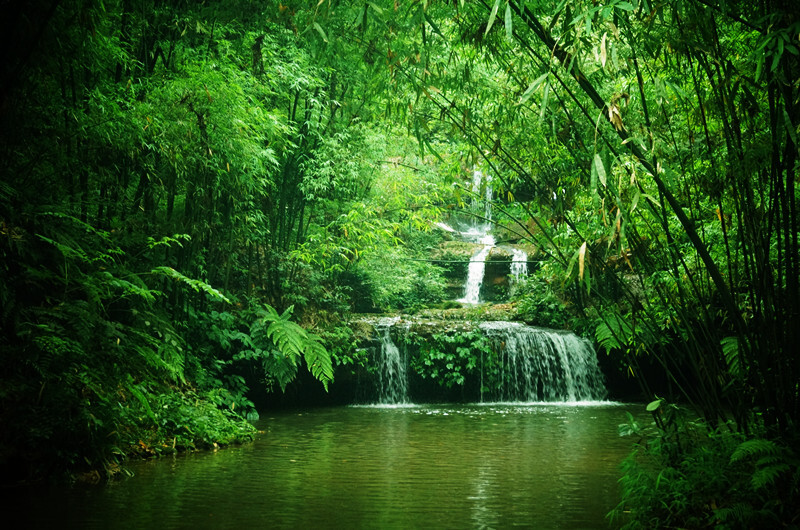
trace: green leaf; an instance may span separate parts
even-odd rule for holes
[[[734,376],[738,377],[741,376],[741,368],[739,360],[739,345],[738,338],[734,336],[722,338],[721,340],[721,344],[723,355],[728,365],[729,372]]]
[[[548,76],[550,72],[546,72],[536,79],[530,84],[521,97],[517,105],[521,105],[528,101],[532,95],[535,91]]]
[[[148,401],[144,394],[134,385],[129,385],[128,389],[133,396],[141,403],[147,415],[156,425],[158,421],[152,410]]]
[[[321,342],[321,338],[313,334],[309,334],[307,343],[304,351],[304,355],[308,369],[314,377],[322,383],[326,391],[328,390],[328,385],[333,379],[333,372],[332,359],[330,354]]]
[[[730,458],[730,463],[735,463],[754,456],[774,455],[779,453],[779,446],[770,440],[760,439],[752,439],[741,443],[734,451]]]
[[[601,158],[598,152],[594,157],[591,170],[596,175],[603,187],[606,187],[607,175]]]
[[[504,21],[505,22],[506,38],[511,41],[513,37],[512,14],[511,8],[509,3],[507,3],[506,6]]]
[[[500,0],[495,0],[495,2],[490,14],[490,15],[484,35],[484,37],[488,34],[496,18],[500,3]]]
[[[653,412],[657,410],[661,405],[663,401],[664,400],[659,398],[659,399],[653,401],[649,403],[646,407],[646,411],[649,412]]]
[[[786,109],[784,108],[783,112],[786,129],[789,136],[794,144],[796,148],[800,147],[798,143],[795,126],[792,124],[791,119]]]
[[[548,108],[549,102],[550,91],[550,87],[549,83],[546,83],[544,89],[542,100],[540,107],[540,112],[539,119],[540,123],[544,118],[546,112]]]
[[[438,27],[430,16],[425,11],[424,16],[424,17],[427,22],[431,27],[435,33],[444,38],[444,36]]]
[[[216,300],[230,304],[232,302],[219,291],[203,281],[187,277],[178,271],[170,267],[160,266],[151,270],[151,274],[164,276],[188,286],[197,292],[204,292]]]
[[[324,42],[328,43],[328,39],[326,34],[322,27],[316,22],[314,22],[313,25],[314,29],[319,33],[322,38]]]

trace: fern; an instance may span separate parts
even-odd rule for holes
[[[756,460],[753,464],[754,469],[750,477],[750,484],[753,490],[757,491],[775,484],[782,475],[789,473],[794,469],[796,474],[800,464],[792,450],[769,440],[761,439],[752,439],[739,444],[731,456],[730,460],[731,464],[748,460]]]
[[[631,340],[632,330],[629,324],[623,320],[621,316],[614,314],[607,318],[600,320],[597,325],[595,331],[595,336],[598,342],[608,353],[612,350],[620,348]]]
[[[152,421],[155,425],[158,421],[146,397],[136,385],[130,384],[127,388],[130,392],[142,405],[147,415]],[[129,375],[129,383],[131,383],[131,379]]]
[[[742,374],[739,351],[739,342],[737,337],[731,336],[724,338],[720,341],[724,358],[728,366],[730,374],[735,377],[741,377]]]
[[[204,292],[215,300],[222,301],[229,304],[232,302],[219,291],[203,281],[187,277],[178,271],[171,267],[164,266],[160,266],[151,270],[151,274],[164,276],[173,280],[184,284],[191,288],[196,292]]]
[[[266,332],[268,337],[270,337],[281,352],[294,358],[302,355],[308,341],[308,337],[304,329],[294,322],[279,320],[271,323]]]
[[[295,377],[297,373],[297,365],[295,361],[288,356],[283,354],[277,350],[273,350],[268,356],[264,358],[263,365],[268,381],[273,380],[280,386],[282,391],[285,391],[286,387]]]
[[[161,240],[156,240],[152,237],[147,237],[147,243],[149,250],[160,246],[170,247],[172,244],[176,244],[182,248],[183,246],[180,240],[190,241],[192,237],[188,234],[175,234],[172,236],[164,236]]]
[[[298,361],[300,357],[304,359],[311,374],[322,383],[327,392],[328,385],[333,379],[333,371],[331,355],[324,346],[319,336],[309,333],[298,324],[290,320],[293,312],[293,305],[280,314],[271,305],[265,305],[264,310],[260,312],[260,318],[251,325],[252,346],[257,351],[269,352],[264,360],[264,366],[267,374],[275,378],[283,390],[296,374]]]
[[[143,285],[138,285],[130,281],[119,278],[107,271],[102,271],[97,274],[100,284],[111,288],[117,290],[120,298],[140,298],[147,302],[154,302],[160,291],[151,290]]]
[[[779,453],[780,449],[778,445],[771,441],[763,439],[752,439],[741,443],[736,448],[730,458],[730,463],[735,463],[754,456],[775,455]]]
[[[741,524],[742,523],[750,520],[755,516],[756,512],[751,505],[743,502],[739,502],[728,507],[720,508],[714,511],[712,517],[722,522],[737,523]]]
[[[778,478],[778,477],[787,472],[791,469],[787,463],[783,462],[768,465],[761,467],[755,471],[752,475],[750,483],[754,490],[759,490],[767,486],[774,485]]]
[[[331,356],[322,343],[322,339],[314,334],[308,334],[309,340],[305,352],[305,358],[308,368],[314,377],[322,383],[326,391],[328,390],[328,385],[333,379],[333,369]]]

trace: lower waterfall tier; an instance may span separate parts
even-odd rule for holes
[[[607,394],[595,352],[590,342],[570,332],[533,327],[514,322],[494,321],[477,324],[464,322],[445,328],[419,326],[396,318],[384,318],[374,324],[373,339],[367,349],[369,362],[361,382],[360,401],[366,403],[391,404],[439,401],[485,402],[574,402],[603,400]]]

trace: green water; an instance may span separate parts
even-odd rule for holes
[[[12,516],[22,527],[55,528],[505,528],[513,526],[548,529],[608,528],[604,515],[618,502],[618,464],[631,448],[632,440],[618,437],[615,427],[625,419],[625,410],[640,411],[643,407],[613,404],[595,405],[495,405],[410,406],[399,408],[346,407],[271,414],[257,424],[264,431],[253,444],[206,453],[199,453],[131,464],[134,477],[107,485],[25,489],[6,492]]]

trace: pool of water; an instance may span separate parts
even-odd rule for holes
[[[399,407],[344,407],[269,414],[257,423],[263,433],[251,444],[221,450],[133,463],[129,466],[136,476],[106,485],[19,489],[5,492],[12,516],[26,527],[51,528],[505,528],[515,526],[552,529],[608,528],[605,514],[618,503],[618,464],[631,449],[632,440],[617,436],[617,425],[625,421],[625,411],[642,411],[641,405],[595,404],[569,404],[412,405]]]

